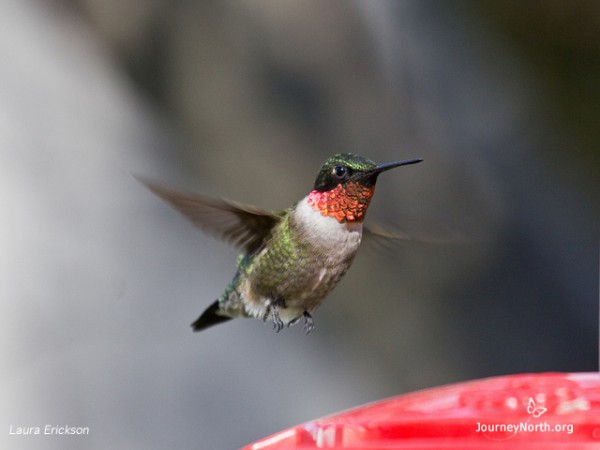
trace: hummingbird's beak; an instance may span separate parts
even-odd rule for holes
[[[359,176],[363,183],[374,185],[380,173],[381,173],[400,166],[415,164],[424,161],[420,158],[415,159],[407,160],[382,164],[370,170],[361,173]]]
[[[421,158],[413,159],[382,164],[373,169],[369,171],[370,175],[377,174],[377,175],[385,171],[401,166],[415,164],[423,161],[422,157]]]

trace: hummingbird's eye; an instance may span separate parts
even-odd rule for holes
[[[340,179],[344,178],[347,174],[348,173],[348,169],[344,166],[338,165],[333,168],[333,173],[336,177]]]

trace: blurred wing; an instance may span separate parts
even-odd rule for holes
[[[408,234],[398,230],[391,231],[393,230],[386,229],[376,224],[371,224],[368,226],[363,226],[363,234],[369,238],[374,238],[379,239],[390,240],[394,241],[395,240],[399,241],[412,239]]]
[[[369,251],[374,251],[378,253],[381,251],[395,251],[400,243],[405,243],[412,240],[412,238],[409,234],[399,230],[393,230],[387,229],[375,224],[371,223],[368,225],[363,225],[363,233],[362,246]]]
[[[135,177],[146,186],[155,194],[167,202],[187,218],[195,225],[204,231],[214,236],[243,249],[248,253],[252,253],[258,250],[264,241],[269,235],[273,227],[281,220],[281,216],[249,205],[244,205],[221,199],[217,199],[179,191],[169,188],[140,177]]]
[[[363,235],[370,240],[375,240],[379,243],[388,244],[395,244],[404,241],[411,241],[430,244],[468,244],[482,241],[482,239],[474,239],[467,237],[463,234],[447,228],[435,227],[429,230],[421,226],[419,230],[408,232],[394,228],[385,228],[373,223],[363,227]]]

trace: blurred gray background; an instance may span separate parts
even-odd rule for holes
[[[1,448],[88,449],[236,448],[292,425],[370,401],[441,384],[510,373],[597,370],[598,339],[598,205],[600,154],[600,4],[595,0],[530,2],[332,1],[1,0],[0,5],[0,249],[0,423]],[[456,233],[474,238],[464,245],[407,243],[382,249],[366,244],[351,270],[315,316],[317,333],[306,337],[299,326],[276,334],[260,321],[236,320],[195,335],[188,326],[222,291],[234,272],[236,250],[205,236],[136,182],[130,174],[141,174],[178,187],[276,209],[284,208],[308,193],[323,159],[342,150],[362,154],[380,162],[423,156],[426,162],[382,175],[367,220],[424,235]],[[87,437],[10,436],[8,427],[48,425],[90,426]]]

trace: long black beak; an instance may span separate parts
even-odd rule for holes
[[[373,185],[375,184],[380,173],[381,173],[400,166],[415,164],[424,161],[420,158],[414,159],[394,162],[382,164],[370,170],[360,173],[359,177],[362,181],[363,184],[369,185]]]
[[[377,175],[385,171],[401,166],[414,164],[422,162],[424,160],[421,158],[416,158],[418,159],[413,159],[382,164],[368,172],[370,175],[377,174]]]

